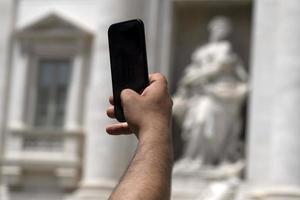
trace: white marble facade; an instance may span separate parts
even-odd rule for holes
[[[140,18],[144,20],[146,29],[149,72],[160,71],[172,80],[171,73],[174,69],[170,65],[172,49],[172,5],[182,6],[197,2],[202,6],[210,1],[157,0],[0,0],[0,24],[2,28],[0,36],[0,159],[1,163],[0,190],[0,200],[11,200],[83,200],[106,199],[128,164],[136,144],[136,139],[130,136],[112,137],[105,134],[105,124],[112,122],[104,115],[108,104],[107,97],[111,95],[110,74],[107,38],[107,28],[111,23],[132,18]],[[300,92],[299,87],[300,21],[300,0],[279,1],[275,0],[256,0],[254,5],[253,37],[251,47],[249,108],[247,126],[247,138],[246,175],[242,182],[231,180],[227,183],[214,183],[206,191],[220,194],[234,188],[235,194],[230,194],[227,199],[248,200],[293,200],[300,199],[300,165],[299,110],[298,105]],[[32,96],[36,96],[35,80],[37,61],[41,58],[67,58],[72,60],[72,71],[67,92],[64,123],[60,129],[38,129],[31,124],[35,100]],[[227,0],[221,3],[239,5],[251,0],[243,0],[237,1]],[[209,199],[225,199],[220,195],[211,195]],[[196,182],[190,189],[201,188],[201,183]],[[180,195],[177,199],[191,199]],[[207,199],[204,194],[197,199]]]
[[[13,2],[8,0],[0,0],[0,23],[2,27],[6,27],[1,29],[0,40],[0,162],[1,164],[3,156],[4,150],[3,152],[4,144],[4,132],[6,120],[5,121],[6,115],[6,106],[8,87],[8,78],[9,70],[8,66],[10,62],[9,61],[11,41],[13,23],[13,16],[14,18],[13,9]],[[8,200],[8,190],[7,186],[4,182],[0,172],[0,200]],[[0,164],[0,171],[2,171],[1,166]]]
[[[248,191],[247,194],[255,199],[275,199],[281,200],[300,199],[300,159],[299,155],[300,149],[299,120],[299,108],[298,103],[300,99],[300,90],[299,86],[300,76],[300,62],[299,58],[300,50],[300,44],[297,42],[300,38],[300,26],[297,24],[300,19],[300,1],[294,0],[285,1],[285,2],[273,0],[256,1],[255,8],[252,57],[252,81],[251,85],[252,93],[250,97],[248,143],[248,166],[246,174]]]
[[[0,124],[1,144],[5,141],[1,137],[6,135],[5,144],[0,146],[5,150],[0,159],[3,164],[1,171],[3,175],[0,183],[4,183],[9,187],[1,186],[0,196],[3,200],[6,189],[10,188],[10,200],[32,200],[49,199],[53,200],[70,199],[107,199],[108,195],[126,168],[136,146],[136,140],[133,136],[115,137],[108,136],[105,132],[105,125],[111,122],[105,115],[108,99],[112,92],[110,74],[110,67],[108,51],[107,29],[111,23],[137,18],[144,20],[146,30],[149,72],[157,71],[168,72],[168,67],[159,67],[168,65],[170,20],[169,10],[170,0],[123,0],[84,0],[76,1],[68,0],[58,1],[48,0],[44,1],[32,0],[9,1],[1,0],[0,5],[7,12],[1,12],[0,26],[13,27],[4,31],[0,38],[1,74]],[[38,64],[41,59],[71,60],[71,67],[70,82],[66,93],[64,123],[60,128],[40,128],[34,126],[35,106],[37,102],[37,82]],[[7,38],[13,37],[12,45]],[[3,92],[7,84],[7,95]],[[9,77],[6,70],[10,71]]]

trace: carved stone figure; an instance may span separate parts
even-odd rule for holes
[[[196,49],[191,58],[191,64],[187,67],[179,84],[179,87],[173,99],[174,103],[173,114],[178,123],[182,125],[182,137],[185,142],[184,152],[182,158],[174,165],[174,173],[182,172],[197,171],[204,165],[212,165],[226,161],[229,156],[233,156],[239,144],[239,135],[241,128],[241,120],[240,111],[247,92],[247,74],[238,56],[233,52],[232,45],[227,39],[231,32],[232,28],[229,19],[222,17],[216,17],[208,24],[209,38],[209,43]]]

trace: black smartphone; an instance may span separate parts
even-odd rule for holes
[[[148,69],[147,62],[145,35],[144,25],[141,19],[135,19],[131,20],[113,24],[109,27],[108,34],[110,56],[111,68],[112,84],[113,88],[114,110],[117,121],[124,122],[126,121],[122,107],[120,95],[122,90],[128,88],[140,93],[149,85]]]

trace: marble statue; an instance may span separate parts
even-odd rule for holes
[[[192,55],[191,59],[191,63],[186,69],[173,98],[174,103],[173,112],[174,118],[182,126],[182,137],[185,143],[183,156],[175,164],[174,169],[174,173],[199,171],[204,166],[210,166],[227,161],[232,156],[238,157],[236,150],[239,146],[239,134],[241,130],[241,108],[247,93],[247,74],[239,57],[233,51],[232,46],[228,38],[232,30],[231,21],[225,17],[214,17],[208,25],[209,37],[209,43],[196,49]]]

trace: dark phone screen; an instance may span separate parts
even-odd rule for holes
[[[123,89],[128,88],[135,90],[137,92],[141,92],[149,84],[148,75],[147,64],[146,51],[144,29],[143,23],[139,20],[132,20],[111,25],[108,32],[109,36],[109,42],[111,63],[111,67],[113,87],[113,93],[114,97],[115,109],[116,118],[120,121],[125,121],[125,119],[121,104],[120,94]]]

